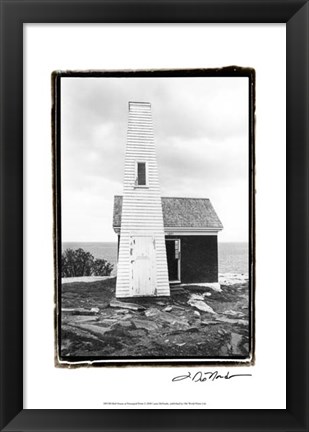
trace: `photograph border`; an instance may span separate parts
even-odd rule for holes
[[[1,344],[0,427],[2,431],[29,430],[63,430],[159,430],[261,430],[308,431],[308,425],[308,280],[308,108],[308,55],[309,51],[308,24],[308,1],[288,0],[269,1],[255,0],[237,1],[233,0],[199,1],[133,2],[115,2],[65,0],[61,2],[46,0],[38,2],[1,0],[1,169],[1,299]],[[23,166],[23,24],[28,22],[35,23],[128,23],[132,22],[151,23],[217,23],[286,23],[287,39],[287,192],[287,409],[281,410],[177,410],[177,417],[172,410],[155,411],[152,415],[125,409],[120,417],[116,410],[23,410]]]
[[[54,228],[53,232],[54,248],[55,294],[56,303],[54,320],[55,324],[55,365],[59,367],[89,367],[89,363],[95,367],[110,367],[171,366],[192,366],[197,365],[204,366],[245,366],[254,365],[255,361],[255,192],[255,139],[256,73],[254,69],[231,65],[219,68],[187,69],[158,69],[118,70],[56,71],[52,73],[51,82],[53,99],[52,106],[52,136],[53,158],[53,206]],[[61,263],[62,247],[61,184],[61,153],[62,149],[61,136],[61,106],[62,100],[61,85],[62,79],[77,78],[142,78],[248,78],[248,159],[247,163],[248,181],[248,276],[249,322],[248,326],[249,342],[249,356],[238,355],[214,357],[193,356],[162,357],[157,358],[151,355],[139,358],[134,356],[130,357],[76,356],[61,357],[61,348],[62,296]]]

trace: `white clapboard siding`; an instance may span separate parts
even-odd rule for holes
[[[129,113],[125,161],[123,195],[119,251],[117,271],[116,297],[125,297],[149,295],[164,296],[170,295],[166,254],[162,208],[155,148],[151,109],[151,103],[129,102]],[[136,171],[136,162],[147,162],[147,187],[135,187]],[[149,287],[143,285],[143,278],[151,280]],[[132,251],[133,243],[137,249]],[[145,246],[145,252],[140,250]],[[149,260],[144,256],[149,254]],[[145,260],[145,265],[140,264]],[[151,259],[152,268],[149,263]]]

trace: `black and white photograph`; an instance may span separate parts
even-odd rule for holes
[[[56,276],[55,353],[56,365],[85,364],[90,365],[147,363],[158,364],[191,362],[252,364],[254,356],[254,145],[255,70],[236,66],[219,69],[159,71],[58,72],[53,74],[54,102],[53,130],[54,168],[54,239]]]

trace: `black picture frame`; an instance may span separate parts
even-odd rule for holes
[[[269,430],[308,431],[308,215],[308,64],[309,41],[308,36],[308,0],[263,0],[169,1],[162,2],[148,1],[86,1],[66,0],[60,1],[1,0],[1,158],[1,299],[1,339],[0,398],[1,430],[6,431],[125,430],[183,430]],[[151,411],[124,410],[121,414],[116,410],[23,410],[23,191],[23,23],[39,23],[126,23],[131,22],[186,23],[217,22],[234,23],[286,23],[287,43],[287,253],[287,409],[281,410],[177,410],[177,416],[173,410]],[[265,381],[265,392],[270,383]],[[275,366],[271,362],[269,367],[275,370]]]

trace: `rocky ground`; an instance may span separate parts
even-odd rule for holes
[[[248,282],[247,277],[233,278],[226,276],[221,285],[221,292],[209,288],[191,285],[172,288],[171,298],[139,298],[122,301],[115,300],[115,278],[90,282],[75,282],[62,284],[62,305],[61,352],[62,356],[95,357],[133,357],[137,358],[158,357],[164,358],[187,357],[243,358],[249,356],[249,315]]]

